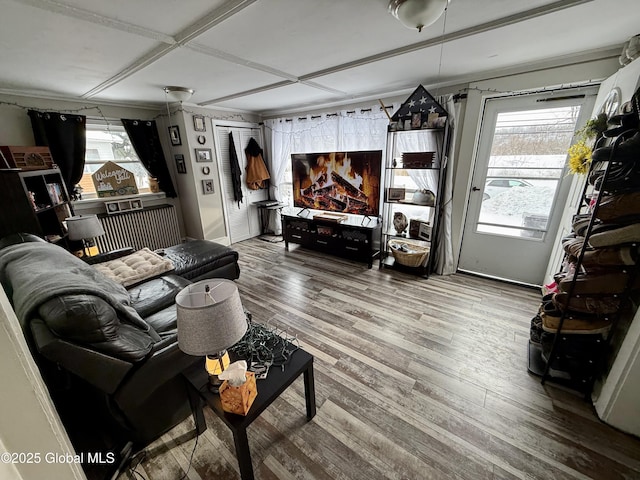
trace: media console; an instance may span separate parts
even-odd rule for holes
[[[338,256],[367,263],[368,267],[372,269],[372,262],[380,253],[381,224],[374,218],[348,216],[346,220],[339,222],[324,219],[314,218],[310,211],[298,212],[290,208],[282,212],[281,216],[282,224],[282,231],[286,251],[291,243],[299,244],[305,247]]]

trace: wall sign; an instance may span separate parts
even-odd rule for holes
[[[120,166],[113,162],[107,162],[98,170],[92,176],[92,178],[98,197],[109,197],[125,195],[134,195],[139,193],[133,173]]]

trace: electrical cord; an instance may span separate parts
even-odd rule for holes
[[[142,463],[146,457],[146,452],[143,451],[134,467],[129,466],[129,472],[130,476],[135,476],[137,479],[138,477],[143,480],[147,480],[141,473],[137,471],[138,466]]]
[[[196,439],[191,454],[189,461],[189,464],[187,469],[183,476],[179,480],[184,480],[187,476],[191,468],[194,455],[197,445],[198,445],[199,435],[196,435]]]
[[[135,466],[130,466],[128,470],[130,475],[143,480],[147,480],[145,476],[136,470],[140,465],[146,458],[146,452],[142,452]],[[191,469],[194,455],[198,444],[199,436],[200,435],[196,435],[195,442],[191,453],[187,470],[184,473],[180,478],[180,480],[183,480],[187,478],[188,474]]]
[[[291,356],[299,347],[299,343],[297,337],[290,336],[287,331],[268,325],[263,325],[252,322],[248,315],[248,327],[247,331],[240,341],[228,349],[240,358],[245,359],[250,367],[252,363],[267,364],[273,367],[281,367],[283,371],[285,366],[289,361]]]

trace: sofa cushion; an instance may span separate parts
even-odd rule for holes
[[[55,297],[41,304],[38,310],[39,315],[56,335],[70,340],[88,343],[108,341],[116,338],[119,321],[115,310],[103,299],[88,294],[73,294]]]
[[[177,335],[177,316],[176,305],[173,304],[145,318],[145,320],[163,339],[169,336]]]
[[[93,265],[96,269],[106,276],[126,287],[134,285],[143,281],[160,275],[174,269],[173,263],[168,259],[164,258],[145,247],[142,249],[130,254],[116,259],[103,262]]]
[[[143,282],[129,289],[129,294],[132,306],[142,318],[147,317],[173,304],[177,293],[191,283],[190,281],[173,274],[169,274]]]
[[[134,362],[142,359],[151,351],[154,341],[150,332],[145,332],[133,325],[121,323],[114,308],[101,298],[87,294],[71,294],[57,296],[46,301],[39,306],[38,314],[52,332],[63,339],[75,342],[92,348],[103,353],[109,354],[121,359]]]

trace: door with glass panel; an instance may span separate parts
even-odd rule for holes
[[[542,283],[571,182],[566,169],[567,151],[572,141],[577,125],[583,125],[592,111],[593,95],[577,93],[523,95],[515,97],[487,99],[485,105],[465,223],[459,265],[460,270],[533,285]]]

